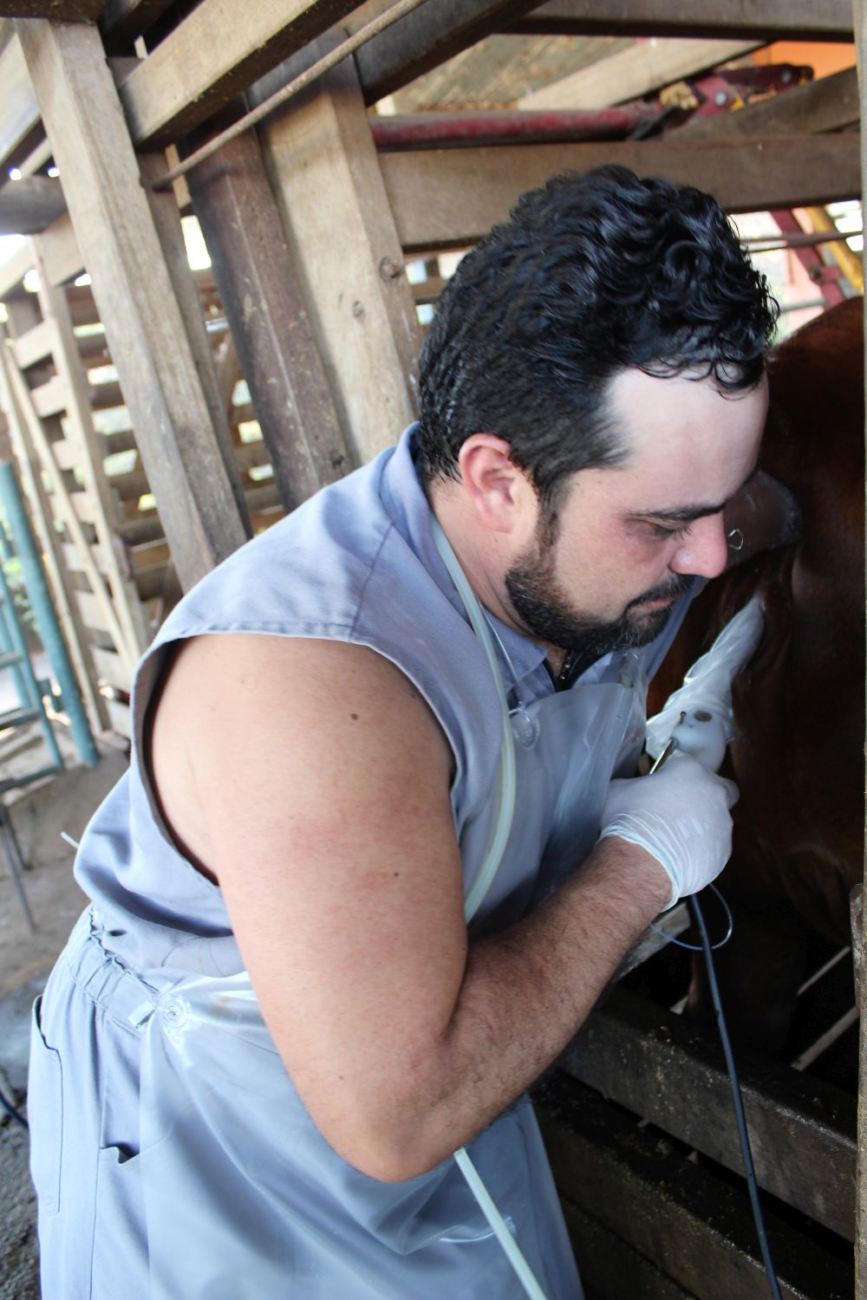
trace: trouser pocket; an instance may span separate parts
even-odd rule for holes
[[[60,1054],[45,1041],[41,1025],[42,996],[34,1001],[31,1026],[31,1045],[28,1090],[28,1117],[30,1128],[30,1161],[31,1175],[43,1214],[54,1215],[59,1211],[63,1132],[63,1075]]]

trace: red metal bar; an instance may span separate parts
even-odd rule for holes
[[[655,106],[635,105],[586,111],[552,111],[542,110],[474,112],[428,112],[404,115],[370,117],[372,132],[378,149],[391,150],[470,146],[527,141],[532,143],[588,141],[625,138],[640,130],[642,134],[661,116],[661,110]]]
[[[812,280],[816,285],[829,307],[845,300],[845,295],[838,282],[841,274],[840,269],[825,262],[815,247],[809,246],[797,246],[792,250],[804,266]],[[799,234],[804,232],[794,213],[788,210],[772,210],[771,215],[783,232],[787,234]],[[841,240],[846,237],[840,234]]]

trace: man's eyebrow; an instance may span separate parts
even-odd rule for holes
[[[721,502],[713,504],[689,505],[673,509],[652,509],[633,512],[629,517],[637,521],[645,519],[661,520],[676,523],[688,523],[698,519],[720,513],[732,499],[745,489],[758,472],[757,464],[732,496]]]
[[[629,517],[636,520],[649,519],[656,519],[671,522],[691,522],[700,518],[716,514],[723,510],[727,502],[719,504],[687,506],[681,508],[668,510],[669,509],[640,511],[632,513]]]

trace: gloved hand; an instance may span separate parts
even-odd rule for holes
[[[655,773],[643,777],[612,780],[603,813],[600,839],[615,836],[640,846],[653,856],[667,872],[672,884],[672,895],[666,907],[671,907],[682,897],[698,892],[721,872],[731,853],[731,819],[729,810],[739,795],[733,783],[709,771],[691,755],[675,751]]]

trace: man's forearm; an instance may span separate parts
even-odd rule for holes
[[[577,1031],[620,962],[667,901],[671,886],[660,866],[644,850],[615,838],[600,842],[577,873],[545,904],[506,932],[470,944],[464,976],[450,1022],[406,1085],[404,1105],[389,1112],[387,1146],[400,1155],[394,1172],[385,1164],[383,1176],[410,1177],[441,1161],[492,1121],[552,1063]]]

